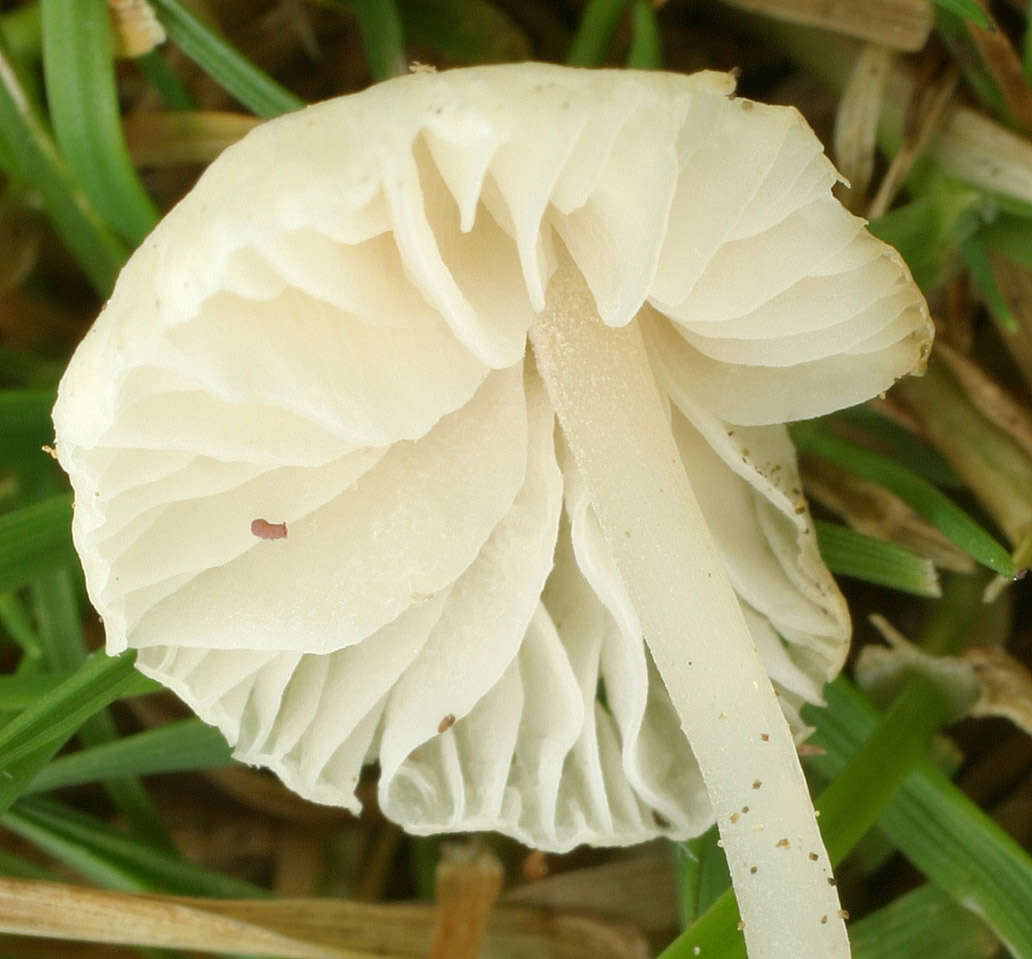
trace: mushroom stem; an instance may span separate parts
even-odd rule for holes
[[[562,250],[560,264],[549,285],[546,306],[529,333],[538,365],[577,465],[586,482],[596,514],[638,614],[647,643],[702,772],[722,838],[752,959],[836,959],[849,956],[849,945],[828,859],[791,735],[693,491],[669,427],[669,414],[654,382],[638,321],[616,329],[605,325],[577,268]]]

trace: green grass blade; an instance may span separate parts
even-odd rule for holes
[[[634,69],[658,70],[663,68],[663,57],[662,38],[654,6],[647,0],[634,0],[632,11],[632,38],[626,61],[626,67]]]
[[[1032,912],[1028,907],[1028,890],[1032,888],[1032,858],[980,808],[931,764],[923,760],[912,772],[879,820],[880,827],[916,867],[954,898],[983,919],[1015,956],[1021,959],[1032,957]],[[878,722],[878,712],[842,678],[826,687],[827,710],[804,710],[804,718],[818,726],[814,741],[826,749],[812,761],[824,774],[835,777]]]
[[[23,63],[30,63],[40,58],[42,47],[42,21],[39,3],[28,3],[0,15],[0,31],[9,47],[11,55]]]
[[[70,532],[71,516],[71,494],[62,494],[0,516],[0,594],[24,585],[42,573],[66,564],[74,558]]]
[[[992,223],[983,228],[980,237],[984,245],[1002,254],[1027,270],[1032,270],[1032,245],[1029,241],[1030,224],[1027,218],[1008,213],[1001,212]],[[1032,38],[1032,28],[1028,34]]]
[[[30,590],[44,660],[50,671],[73,673],[82,667],[88,657],[80,616],[81,576],[77,565],[54,569],[35,578]],[[131,779],[105,780],[105,789],[139,838],[160,848],[172,849],[172,842],[140,781]],[[109,713],[102,709],[88,718],[79,729],[79,739],[87,747],[117,739],[118,731]],[[40,469],[24,469],[19,476],[21,487],[35,496],[44,495],[56,486],[54,471],[45,462]],[[127,694],[130,688],[145,688],[153,684],[133,672],[122,693]]]
[[[0,730],[0,769],[9,766],[55,740],[63,742],[73,735],[87,718],[117,699],[134,671],[135,650],[115,658],[99,654],[92,657],[70,677],[15,717]]]
[[[922,758],[932,737],[949,716],[951,705],[930,680],[921,675],[910,678],[888,713],[867,730],[867,735],[853,747],[837,768],[837,776],[817,800],[822,834],[833,863],[839,863],[887,809],[907,775]],[[723,959],[745,959],[744,939],[737,929],[739,915],[732,891],[728,889],[698,921],[664,950],[659,959],[692,959],[696,956],[719,956]],[[829,709],[810,709],[805,719],[819,727],[834,707],[829,696]]]
[[[0,381],[3,385],[30,388],[39,388],[56,386],[64,369],[64,362],[43,357],[26,350],[16,349],[0,343]]]
[[[372,79],[379,81],[404,74],[407,69],[403,27],[395,0],[348,0],[348,5],[356,17],[362,44]]]
[[[1019,328],[1018,322],[997,283],[987,253],[978,234],[974,234],[960,243],[959,250],[967,266],[974,284],[981,293],[991,315],[1005,333],[1016,333]]]
[[[32,592],[46,658],[52,669],[74,672],[86,661],[86,649],[79,618],[78,591],[71,573],[66,570],[58,570],[36,580]],[[115,805],[123,814],[138,838],[158,848],[173,849],[173,844],[142,784],[133,778],[117,778],[104,781],[104,786]],[[87,748],[118,740],[119,733],[111,716],[105,709],[89,717],[77,732],[80,740]],[[134,670],[119,694],[119,698],[153,691],[157,685]]]
[[[597,66],[605,61],[614,35],[628,4],[629,0],[588,0],[571,43],[566,59],[567,65],[587,67]]]
[[[191,9],[179,0],[151,0],[168,36],[192,60],[246,107],[259,116],[269,118],[299,109],[305,105],[303,101],[262,71],[193,13]]]
[[[0,824],[33,843],[69,867],[99,883],[122,890],[161,892],[220,898],[253,898],[267,896],[267,891],[249,883],[182,860],[176,856],[143,845],[96,818],[70,809],[58,803],[40,798],[23,799],[0,818]]]
[[[1007,550],[966,513],[926,480],[888,458],[842,439],[814,424],[798,423],[791,428],[793,438],[800,449],[828,459],[858,476],[880,484],[894,493],[956,545],[982,564],[1004,576],[1013,577],[1017,570]]]
[[[974,24],[983,29],[992,29],[992,24],[985,11],[976,0],[934,0],[936,6]]]
[[[24,858],[0,847],[0,875],[19,878],[56,882],[60,882],[61,878],[58,874]]]
[[[36,793],[99,780],[130,775],[145,775],[202,770],[226,765],[232,762],[231,751],[220,731],[196,719],[190,718],[55,759],[32,783],[29,792]]]
[[[52,224],[65,245],[81,266],[99,295],[106,297],[111,291],[118,273],[128,254],[128,249],[110,228],[94,207],[72,175],[58,151],[42,117],[5,46],[0,36],[0,144],[14,165],[8,172],[33,187],[42,197]]]
[[[41,446],[53,438],[53,427],[51,419],[51,411],[55,398],[54,390],[10,390],[0,391],[0,463],[7,465],[13,459],[42,456]]]
[[[61,747],[62,741],[58,739],[40,746],[34,752],[18,761],[2,768],[2,775],[0,775],[0,818],[18,799],[40,771],[50,762]]]
[[[880,448],[895,461],[937,486],[953,489],[961,489],[966,485],[948,461],[935,449],[903,427],[863,404],[843,410],[827,418],[832,422],[843,422],[860,431],[871,441],[870,445]]]
[[[23,674],[7,675],[0,676],[0,710],[6,711],[27,709],[70,677],[65,674],[36,673],[27,675]]]
[[[518,62],[535,58],[527,37],[512,19],[494,3],[486,0],[397,0],[406,39],[416,48],[431,50],[452,62],[464,64],[477,64],[501,62]]]
[[[40,638],[20,598],[12,593],[0,594],[0,625],[7,634],[21,649],[25,660],[43,662],[43,650]],[[21,708],[29,702],[15,707],[5,705],[0,699],[0,709],[9,708]]]
[[[161,97],[166,107],[171,110],[189,110],[197,107],[194,99],[178,75],[159,50],[155,50],[135,58],[135,62],[141,71]]]
[[[711,907],[731,884],[726,858],[718,844],[720,835],[714,825],[701,835],[687,841],[673,843],[675,874],[677,884],[680,923],[682,928],[687,928]]]
[[[114,49],[109,10],[103,0],[42,0],[44,68],[47,98],[57,139],[67,161],[87,196],[116,231],[132,245],[138,244],[155,225],[160,215],[140,182],[131,163],[123,135],[114,71]]]
[[[853,959],[990,959],[998,953],[998,942],[982,921],[933,884],[929,883],[899,897],[888,905],[851,925],[850,932]]]
[[[915,281],[928,293],[942,284],[955,268],[957,246],[978,230],[995,211],[982,193],[964,184],[945,177],[934,177],[922,194],[872,221],[869,228],[873,234],[893,246],[903,255]]]
[[[33,705],[42,697],[49,694],[62,683],[71,678],[72,673],[36,673],[30,674],[21,673],[13,675],[0,675],[0,710],[21,710]],[[164,686],[138,672],[133,673],[119,692],[118,699],[125,699],[162,691]],[[120,775],[125,770],[119,770]]]
[[[822,521],[815,521],[818,544],[822,557],[833,574],[854,578],[921,596],[934,597],[941,595],[938,577],[932,562],[898,545],[863,534],[841,525]]]

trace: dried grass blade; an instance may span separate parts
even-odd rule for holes
[[[1005,32],[996,25],[987,10],[986,16],[989,26],[984,28],[969,21],[964,24],[973,45],[977,51],[983,67],[991,77],[1002,96],[1008,112],[1017,127],[1027,134],[1032,134],[1032,93],[1020,59]]]
[[[1032,388],[1032,271],[1014,262],[1007,256],[990,252],[990,260],[993,271],[1002,293],[1009,305],[1019,328],[1016,333],[1001,338],[1028,385]]]
[[[669,855],[649,855],[566,872],[526,884],[505,893],[500,900],[506,904],[538,907],[555,912],[573,912],[594,914],[612,921],[629,923],[651,934],[667,933],[676,927],[678,920],[676,893],[671,880],[671,866]]]
[[[1032,457],[1032,417],[1027,408],[1003,388],[968,357],[941,341],[936,347],[937,355],[949,368],[976,408],[992,423],[1011,436],[1014,441]]]
[[[127,118],[124,127],[130,154],[135,164],[146,167],[162,167],[190,164],[208,164],[226,148],[240,139],[260,122],[258,118],[250,115],[225,111],[205,111],[185,110],[179,111],[135,113]]]
[[[931,31],[933,18],[932,5],[924,0],[874,0],[861,4],[846,0],[724,0],[734,7],[788,22],[818,27],[862,39],[898,50],[915,51],[923,47]]]
[[[214,900],[119,893],[44,882],[0,878],[0,932],[71,940],[191,949],[203,952],[225,952],[230,945],[233,951],[292,959],[420,959],[428,954],[435,916],[434,907],[427,904],[362,904],[330,899],[266,900]],[[638,931],[581,917],[557,916],[531,909],[500,907],[491,915],[481,955],[486,959],[528,954],[556,959],[645,959],[650,951]]]
[[[903,183],[914,164],[923,153],[943,121],[946,111],[960,80],[960,71],[951,67],[919,104],[919,114],[912,132],[904,123],[904,138],[899,150],[893,158],[868,211],[868,218],[874,219],[883,215],[891,206]],[[919,93],[916,83],[913,89],[915,95]]]
[[[888,47],[867,43],[857,59],[836,114],[833,141],[833,150],[838,168],[850,183],[850,189],[843,192],[842,199],[850,209],[856,211],[862,209],[873,173],[877,144],[878,120],[893,60],[893,51]]]

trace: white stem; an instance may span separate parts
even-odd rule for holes
[[[581,276],[566,254],[549,287],[546,307],[530,334],[537,362],[577,464],[586,481],[597,516],[640,618],[645,638],[702,771],[726,853],[752,959],[841,959],[849,956],[849,945],[831,870],[793,740],[683,466],[649,364],[637,321],[621,329],[604,326]]]

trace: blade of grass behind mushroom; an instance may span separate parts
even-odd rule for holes
[[[983,24],[962,17],[940,5],[936,13],[936,30],[954,52],[954,57],[963,68],[969,84],[985,105],[993,110],[998,117],[1026,134],[1032,133],[1032,95],[1019,58],[1006,34],[983,7]]]
[[[73,561],[69,527],[71,507],[71,494],[62,494],[0,516],[0,593],[25,585],[43,572],[61,567]]]
[[[909,407],[919,416],[930,438],[965,480],[983,507],[999,525],[1013,546],[1020,544],[1032,528],[1032,458],[1009,436],[995,424],[984,417],[964,394],[963,389],[941,363],[932,362],[923,380],[900,385],[900,394]],[[1004,575],[1014,575],[1002,569],[996,569]]]
[[[201,770],[230,764],[232,760],[229,748],[218,731],[196,719],[185,719],[158,728],[131,735],[60,757],[49,764],[23,793],[27,795],[95,781],[131,775],[139,776]]]
[[[615,34],[620,24],[630,0],[588,0],[579,21],[567,54],[565,63],[572,66],[597,66],[604,62]]]
[[[868,403],[841,411],[821,421],[827,423],[839,435],[860,443],[890,457],[937,486],[948,489],[961,489],[964,485],[947,460],[917,435],[918,430],[916,422],[907,422],[898,416],[898,411],[883,404]]]
[[[1015,318],[1018,328],[1016,332],[1001,336],[1002,341],[1026,383],[1032,387],[1032,272],[1027,265],[1019,265],[1009,250],[1005,253],[990,251],[990,260],[994,274]],[[995,238],[985,237],[990,246],[995,242]]]
[[[1018,844],[944,776],[927,762],[920,762],[878,821],[881,828],[926,876],[983,919],[1016,956],[1032,955],[1032,919],[1022,893],[1032,882],[1032,859]],[[827,774],[838,775],[851,754],[877,724],[876,710],[842,677],[826,687],[828,710],[804,710],[805,716],[818,727],[815,739],[826,751],[812,759],[813,764]]]
[[[918,50],[924,46],[932,27],[931,5],[921,0],[878,0],[860,5],[844,0],[829,3],[822,0],[726,0],[730,5],[769,17],[773,20],[817,27],[887,46],[896,49],[909,51]]]
[[[0,878],[0,929],[29,935],[59,937],[85,941],[173,946],[209,952],[223,952],[230,941],[235,949],[293,959],[370,959],[381,957],[421,959],[427,955],[434,918],[433,906],[421,904],[357,904],[325,899],[221,901],[165,896],[143,896]],[[486,959],[500,959],[517,955],[549,956],[553,959],[639,959],[648,949],[640,934],[630,928],[579,916],[558,916],[525,907],[500,906],[491,913],[481,954]]]
[[[669,933],[677,924],[677,903],[674,889],[670,881],[670,858],[661,847],[630,858],[621,858],[600,865],[574,869],[520,885],[503,892],[499,900],[501,904],[529,906],[546,909],[556,914],[573,913],[597,915],[611,921],[631,924],[652,937]],[[677,843],[675,849],[689,844]]]
[[[1012,334],[1018,330],[1017,322],[997,283],[988,255],[979,235],[975,232],[960,244],[959,249],[974,285],[980,293],[989,313],[1004,334]]]
[[[34,102],[0,34],[0,142],[11,163],[8,175],[33,186],[42,197],[51,221],[62,240],[78,261],[98,293],[103,296],[110,292],[118,271],[128,255],[127,249],[86,197],[59,154],[38,106]]]
[[[98,819],[48,799],[31,797],[22,799],[0,816],[0,825],[25,839],[74,871],[102,885],[123,890],[187,893],[219,898],[268,897],[268,891],[250,883],[183,860],[177,855],[149,847]]]
[[[241,138],[260,121],[248,114],[217,111],[185,110],[164,112],[140,112],[127,117],[125,125],[126,137],[131,155],[136,163],[151,167],[184,164],[207,164],[224,149]]]
[[[943,569],[969,573],[975,569],[974,561],[897,497],[882,486],[860,478],[826,460],[821,460],[819,468],[806,456],[800,461],[807,494],[827,509],[840,515],[849,527],[866,536],[896,544]]]
[[[660,33],[655,10],[649,0],[634,0],[631,22],[631,44],[626,57],[626,67],[634,69],[661,69],[663,65],[662,37]]]
[[[399,0],[398,5],[406,37],[415,48],[427,47],[450,64],[516,62],[532,58],[533,54],[529,39],[517,23],[498,5],[487,0],[436,0],[431,5],[422,0]]]
[[[0,729],[0,766],[12,764],[57,739],[59,745],[71,737],[87,718],[117,699],[134,673],[135,655],[127,655],[111,658],[96,654],[79,670],[32,705],[24,710]]]
[[[936,134],[929,143],[927,152],[947,173],[1002,198],[1018,202],[1024,210],[1032,201],[1032,143],[976,110],[955,101],[946,107]],[[760,33],[834,89],[843,90],[859,51],[858,44],[846,37],[822,30],[754,17],[741,17],[740,24],[747,31]],[[886,154],[894,155],[902,142],[907,109],[912,100],[916,82],[916,72],[911,64],[899,60],[890,77],[879,123],[879,141]]]
[[[9,592],[0,594],[0,626],[12,642],[20,648],[22,655],[19,665],[19,671],[24,672],[27,665],[36,666],[43,661],[43,650],[41,641],[29,616],[21,596],[16,593]],[[27,702],[4,707],[7,708],[19,708],[30,703],[34,697],[30,697]],[[55,682],[68,677],[60,676]],[[4,678],[17,680],[17,676]]]
[[[850,926],[854,959],[924,959],[930,955],[940,959],[990,959],[999,952],[999,943],[984,922],[933,883],[926,884],[906,894]]]
[[[110,224],[129,244],[138,244],[156,223],[159,213],[140,182],[130,162],[122,132],[114,72],[113,36],[107,6],[99,3],[80,4],[77,0],[41,0],[43,23],[43,56],[47,100],[57,140],[80,186]]]
[[[32,390],[7,390],[0,393],[0,468],[9,468],[27,457],[38,459],[41,446],[51,437],[52,431],[47,406],[53,402],[53,391],[36,389]]]
[[[1013,576],[1017,571],[1006,549],[968,515],[930,483],[889,459],[844,440],[812,424],[796,424],[792,429],[793,438],[801,450],[829,459],[857,475],[881,484],[897,495],[953,542],[979,562],[1002,575]]]
[[[298,109],[304,105],[302,101],[242,55],[179,0],[154,0],[154,5],[170,39],[180,47],[184,53],[250,110],[259,116],[267,118]]]
[[[35,576],[30,584],[29,594],[43,653],[43,661],[49,669],[71,673],[84,667],[87,662],[87,649],[80,612],[80,579],[72,575],[70,565],[51,567]],[[105,780],[104,788],[127,821],[137,839],[161,849],[172,850],[172,842],[142,784],[134,776]],[[56,487],[55,476],[45,461],[19,470],[19,482],[22,499],[33,505],[39,498],[54,494]],[[110,741],[118,737],[118,731],[110,714],[102,708],[87,718],[78,731],[79,740],[87,746]],[[11,798],[19,793],[12,787]]]
[[[194,99],[179,76],[160,50],[155,50],[135,58],[136,64],[160,96],[166,107],[172,110],[190,110],[196,106]]]
[[[941,593],[937,576],[931,560],[923,558],[900,546],[856,531],[840,525],[816,520],[816,529],[822,557],[832,572],[838,575],[851,577],[898,590],[928,597],[938,597]]]
[[[836,112],[833,139],[833,153],[838,169],[848,182],[848,189],[840,183],[835,192],[848,208],[856,212],[864,208],[876,158],[878,120],[893,59],[893,52],[889,47],[866,43],[857,58]]]

